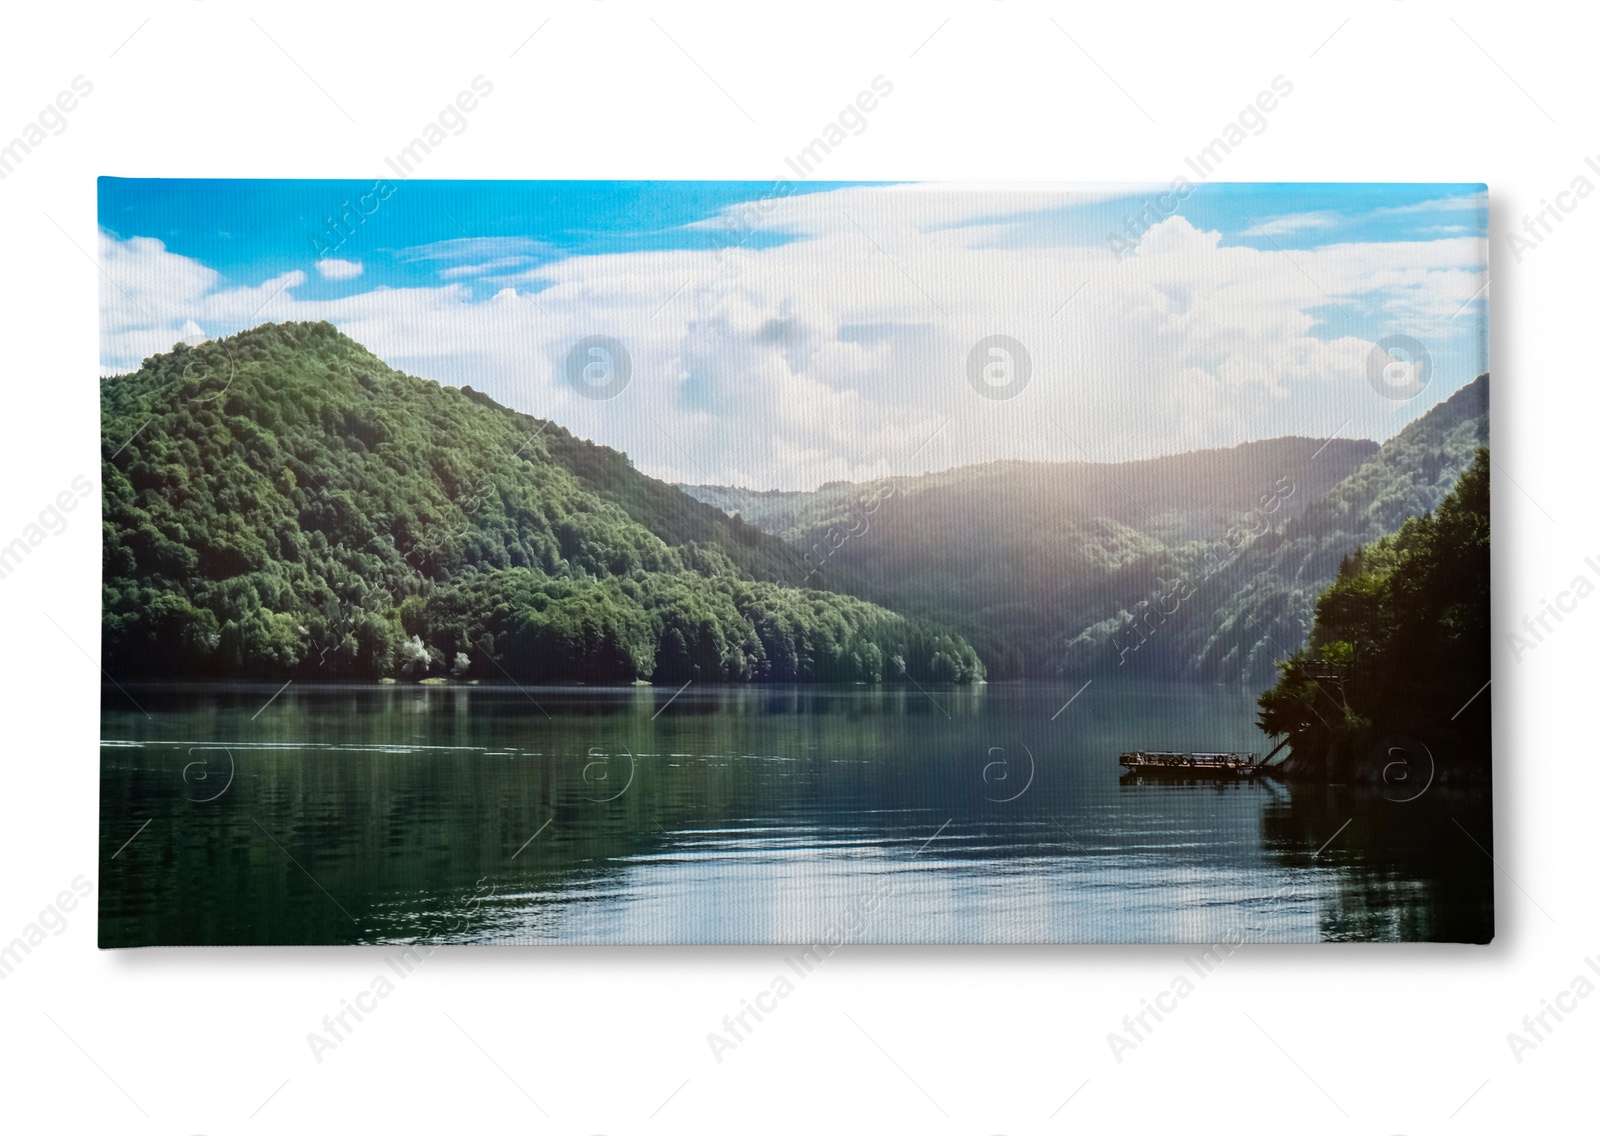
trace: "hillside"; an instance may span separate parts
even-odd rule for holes
[[[1487,780],[1490,763],[1490,699],[1485,693],[1490,671],[1490,496],[1488,450],[1483,448],[1436,511],[1406,519],[1397,532],[1360,548],[1342,560],[1335,581],[1318,599],[1310,642],[1280,664],[1279,682],[1260,697],[1260,727],[1270,735],[1286,737],[1291,752],[1283,767],[1289,776],[1387,784],[1401,799],[1421,794],[1434,780]]]
[[[1287,469],[1301,472],[1300,493],[1284,502],[1289,513],[1338,482],[1379,449],[1374,442],[1287,437],[1126,463],[993,462],[913,477],[884,478],[901,502],[914,501],[919,511],[943,510],[962,531],[981,539],[1016,540],[1014,518],[1034,512],[1042,520],[1073,524],[1109,521],[1167,545],[1220,535],[1228,525],[1257,507],[1259,494]],[[685,485],[685,491],[802,548],[841,521],[848,520],[865,487],[836,481],[813,491],[755,491],[723,486]]]
[[[1487,376],[1482,376],[1378,447],[1374,442],[1285,438],[1132,463],[998,463],[860,485],[836,483],[810,493],[758,492],[711,486],[686,486],[688,492],[790,542],[807,559],[813,578],[959,629],[978,647],[993,677],[1084,677],[1132,667],[1157,676],[1258,683],[1271,680],[1273,664],[1305,640],[1319,592],[1333,581],[1341,557],[1436,506],[1487,439]]]
[[[1488,441],[1489,378],[1484,374],[1401,430],[1349,476],[1293,516],[1240,546],[1238,554],[1217,568],[1212,550],[1185,548],[1179,553],[1198,589],[1196,601],[1162,630],[1172,632],[1150,661],[1170,673],[1254,684],[1273,678],[1276,661],[1301,646],[1312,627],[1319,595],[1333,582],[1345,556],[1439,507]],[[1146,580],[1172,568],[1152,565]]]
[[[101,381],[104,517],[103,660],[113,678],[310,678],[330,680],[455,675],[493,680],[682,681],[690,678],[768,681],[970,680],[983,677],[976,655],[959,637],[851,596],[795,586],[806,573],[784,543],[633,469],[626,455],[583,441],[555,424],[512,412],[470,388],[458,390],[396,372],[326,323],[272,325],[147,359],[138,372]]]

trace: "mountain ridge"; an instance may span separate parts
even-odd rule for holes
[[[942,620],[976,642],[994,677],[1080,678],[1137,665],[1163,677],[1246,682],[1271,681],[1274,662],[1303,641],[1320,590],[1332,583],[1340,557],[1436,506],[1487,438],[1488,375],[1482,375],[1383,442],[1281,438],[1120,463],[991,463],[868,483],[832,484],[815,491],[749,491],[702,485],[684,489],[790,542],[823,578],[900,610]]]
[[[328,323],[264,324],[235,336],[152,356],[135,372],[101,380],[103,505],[103,666],[112,678],[242,678],[356,680],[453,676],[521,681],[852,681],[981,679],[982,665],[960,637],[852,596],[784,582],[799,575],[796,556],[780,542],[633,469],[625,454],[584,441],[554,423],[519,414],[474,391],[456,390],[394,370]]]

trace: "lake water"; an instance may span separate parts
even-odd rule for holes
[[[1129,748],[1269,750],[1254,725],[1253,692],[1212,686],[1096,682],[1085,689],[1030,683],[922,690],[861,687],[515,688],[452,686],[145,688],[107,689],[102,720],[101,945],[368,943],[413,940],[492,943],[1155,942],[1488,939],[1493,931],[1489,793],[1430,785],[1375,790],[1257,784],[1125,784],[1116,757]]]

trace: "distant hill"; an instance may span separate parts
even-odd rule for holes
[[[952,514],[965,530],[1011,542],[1018,536],[1012,519],[1035,512],[1047,520],[1076,524],[1108,520],[1165,544],[1217,535],[1254,507],[1266,486],[1288,469],[1302,476],[1301,493],[1286,504],[1294,512],[1310,497],[1325,492],[1379,449],[1375,442],[1290,437],[1125,463],[994,462],[917,476],[883,478],[902,502],[914,501],[919,510],[941,509]],[[723,486],[683,485],[685,492],[803,548],[833,524],[850,519],[853,504],[864,495],[861,484],[835,481],[815,491],[755,491]]]
[[[1156,646],[1150,664],[1169,672],[1193,677],[1255,683],[1273,679],[1275,662],[1299,647],[1312,629],[1318,597],[1335,580],[1343,557],[1439,507],[1488,442],[1489,377],[1483,374],[1403,429],[1347,477],[1285,521],[1246,543],[1232,562],[1206,576],[1206,549],[1181,548],[1176,562],[1188,565],[1199,587],[1195,601],[1164,630],[1172,633],[1159,646],[1153,637],[1143,650]],[[1172,570],[1172,561],[1149,565],[1143,577],[1127,581],[1135,587]]]
[[[1332,582],[1341,557],[1436,506],[1487,438],[1487,377],[1483,375],[1380,447],[1375,442],[1284,438],[1143,461],[1111,464],[1003,462],[863,484],[835,483],[812,492],[759,492],[719,486],[684,486],[687,492],[788,541],[808,562],[813,578],[959,629],[977,646],[993,677],[1075,677],[1128,668],[1167,677],[1252,682],[1271,681],[1274,663],[1304,641],[1319,592]]]
[[[624,454],[578,439],[558,425],[510,411],[470,388],[458,390],[396,372],[327,323],[271,325],[147,359],[138,372],[101,381],[104,516],[103,665],[113,678],[264,678],[361,679],[455,675],[492,680],[678,681],[969,680],[983,677],[977,656],[960,637],[856,598],[820,590],[794,551],[778,540],[635,470]]]

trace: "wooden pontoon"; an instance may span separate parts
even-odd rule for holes
[[[1265,767],[1258,753],[1219,752],[1133,751],[1119,755],[1119,764],[1129,776],[1178,779],[1251,779],[1260,774]]]

